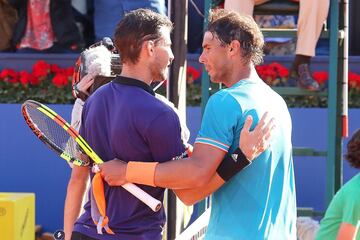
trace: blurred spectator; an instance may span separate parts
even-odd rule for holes
[[[276,15],[262,15],[258,16],[253,16],[258,25],[262,28],[272,28],[287,29],[291,29],[296,28],[295,20],[294,16]],[[275,38],[265,38],[266,43],[264,53],[268,55],[294,55],[296,46],[292,38],[281,38],[277,37]]]
[[[14,30],[12,42],[18,52],[25,53],[52,53],[61,52],[63,53],[76,51],[81,48],[81,37],[72,13],[71,2],[70,0],[8,0],[11,5],[18,10],[19,20]]]
[[[316,236],[316,240],[330,240],[334,239],[343,240],[356,240],[360,239],[360,174],[357,174],[338,191],[331,202],[326,212],[325,217],[321,220],[320,228]],[[357,129],[347,144],[347,152],[345,156],[350,165],[360,170],[360,129]]]
[[[329,6],[329,0],[288,0],[291,1],[295,1],[300,3],[298,26],[298,37],[296,49],[296,55],[293,64],[290,76],[290,81],[297,81],[298,85],[303,88],[312,91],[319,91],[319,86],[316,81],[312,78],[309,66],[311,58],[315,55],[316,44],[319,38],[323,25],[323,24],[327,17]],[[259,5],[270,0],[225,0],[225,9],[234,10],[247,15],[252,15],[253,13],[254,5]]]
[[[95,40],[94,32],[93,19],[93,0],[71,0],[74,18],[77,25],[80,31],[81,36],[84,41],[85,47],[86,48],[90,47],[94,42]]]
[[[297,240],[314,240],[318,230],[319,230],[320,224],[319,226],[319,222],[309,217],[299,217],[298,216],[296,225],[297,227]]]
[[[203,32],[204,18],[203,11],[204,13],[204,1],[202,0],[190,0],[188,4],[188,43],[187,45],[189,54],[190,53],[201,53],[202,49]]]
[[[1,35],[0,42],[0,51],[4,51],[9,49],[11,45],[12,44],[10,44],[13,32],[14,27],[18,19],[16,10],[11,6],[9,4],[7,0],[0,0],[0,37]]]
[[[359,56],[360,54],[360,44],[359,46],[360,38],[360,32],[358,26],[359,28],[360,22],[360,15],[358,11],[359,11],[360,7],[360,1],[358,0],[350,0],[349,3],[349,15],[350,13],[349,26],[350,45],[349,47],[350,55],[355,55]]]
[[[99,41],[105,37],[112,37],[117,23],[121,20],[126,13],[132,10],[135,10],[139,8],[145,8],[150,9],[161,14],[166,15],[166,11],[165,0],[93,0],[94,14],[94,20],[95,40]]]

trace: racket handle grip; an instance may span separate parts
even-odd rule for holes
[[[161,202],[150,195],[134,184],[130,183],[125,183],[127,184],[122,185],[123,188],[132,194],[136,197],[141,201],[151,208],[154,212],[156,212],[160,210],[162,206],[162,204]]]

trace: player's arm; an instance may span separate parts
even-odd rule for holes
[[[201,147],[193,152],[192,158],[186,160],[182,159],[170,161],[173,157],[180,155],[183,150],[183,144],[180,138],[180,127],[179,120],[175,113],[170,114],[164,114],[150,124],[152,127],[148,129],[145,135],[154,160],[165,163],[158,164],[155,162],[142,162],[132,161],[127,164],[115,160],[106,162],[100,165],[101,174],[106,182],[111,186],[118,186],[124,184],[126,181],[148,185],[171,188],[184,188],[195,187],[199,184],[205,184],[214,173],[218,165],[225,155],[224,151],[205,145]],[[146,183],[142,181],[146,179],[152,181]],[[204,162],[196,160],[200,157]],[[209,156],[217,160],[208,159]],[[154,185],[154,174],[156,183]],[[174,133],[174,128],[178,129]]]
[[[74,166],[72,170],[71,176],[68,184],[64,210],[64,225],[65,239],[70,240],[74,224],[79,215],[81,208],[82,199],[86,189],[86,185],[89,175],[89,167],[82,167]]]
[[[359,239],[360,231],[360,225],[359,218],[360,214],[359,201],[357,197],[353,196],[357,194],[356,191],[347,191],[343,189],[339,189],[341,190],[336,194],[340,196],[335,196],[332,202],[334,201],[336,206],[338,210],[337,212],[342,214],[341,224],[340,224],[336,240],[348,240]]]
[[[324,217],[320,223],[320,227],[316,234],[316,240],[321,240],[328,239],[329,227],[333,225],[335,220],[339,223],[338,229],[334,229],[333,239],[340,240],[354,240],[359,234],[360,228],[359,223],[360,209],[358,206],[358,198],[354,197],[357,193],[354,191],[348,191],[343,188],[341,188],[336,194],[330,203],[327,209]]]
[[[194,149],[192,156],[186,159],[179,159],[159,164],[157,163],[128,162],[125,173],[125,180],[130,182],[173,189],[194,188],[205,185],[211,179],[220,163],[228,151],[233,137],[232,125],[238,123],[238,112],[234,113],[228,108],[218,108],[217,105],[221,97],[215,99],[213,95],[209,100],[205,110],[200,132],[195,142]],[[236,106],[237,110],[240,107]]]
[[[186,159],[181,159],[160,164],[152,163],[148,164],[144,164],[140,162],[128,162],[126,170],[126,180],[131,182],[174,189],[194,188],[203,186],[207,184],[213,176],[215,172],[226,155],[229,147],[226,143],[227,140],[228,143],[234,139],[232,127],[237,123],[237,114],[231,115],[231,111],[227,110],[227,115],[229,120],[229,124],[219,124],[218,120],[223,118],[211,113],[214,108],[210,108],[203,118],[209,119],[202,128],[201,134],[205,135],[214,136],[214,138],[200,137],[197,138],[193,153],[191,157]],[[267,114],[264,114],[260,122],[266,122],[265,127],[261,125],[257,131],[246,137],[241,136],[245,142],[240,142],[240,146],[243,151],[248,156],[248,160],[251,160],[265,149],[259,141],[264,135],[266,140],[269,136],[268,131],[270,132],[273,127],[273,119],[268,122]],[[223,169],[221,176],[225,181],[230,178],[244,167],[240,162],[233,163]],[[241,134],[248,133],[253,120],[249,119],[244,123],[245,129]],[[216,139],[224,139],[223,141],[213,140]]]
[[[84,195],[86,191],[86,185],[89,178],[89,166],[83,166],[81,167],[73,165],[71,175],[68,183],[66,196],[64,208],[64,224],[65,240],[70,240],[72,233],[74,224],[76,220],[79,216],[82,205],[82,200]],[[72,125],[74,125],[79,119],[83,119],[84,112],[82,105],[75,105],[73,109],[72,118]],[[83,161],[90,162],[87,156],[79,152],[77,157]],[[78,126],[81,133],[83,132],[83,125]]]
[[[186,189],[178,189],[174,191],[179,198],[187,205],[192,205],[213,193],[232,177],[245,168],[259,155],[270,146],[270,138],[272,130],[275,128],[274,119],[270,119],[266,112],[252,132],[250,129],[253,120],[251,116],[248,117],[241,132],[240,137],[239,147],[235,152],[235,154],[226,154],[224,158],[218,167],[215,173],[207,184],[201,187]]]
[[[230,97],[225,98],[219,94],[215,94],[210,98],[205,110],[201,128],[197,139],[193,154],[190,158],[177,160],[159,164],[155,162],[135,162],[131,161],[125,166],[120,163],[113,164],[117,165],[117,176],[113,176],[111,179],[107,177],[107,170],[114,166],[106,166],[112,164],[108,162],[104,164],[104,170],[102,174],[107,182],[111,185],[123,185],[126,181],[135,183],[175,189],[192,188],[203,186],[208,183],[218,167],[220,163],[228,151],[231,143],[234,141],[234,131],[241,122],[243,118],[241,108],[236,100]],[[226,108],[220,106],[227,106]]]
[[[173,190],[182,202],[187,205],[192,205],[208,196],[214,192],[218,189],[227,181],[232,177],[252,163],[252,160],[250,160],[242,153],[235,157],[230,154],[226,154],[226,155],[218,167],[215,173],[207,183],[203,186],[194,188],[184,189],[179,189]]]
[[[229,178],[222,176],[219,168],[220,175],[213,176],[221,161],[224,157],[226,152],[206,144],[196,144],[194,153],[191,158],[173,161],[160,164],[152,163],[131,162],[127,165],[118,161],[110,161],[104,164],[102,173],[105,179],[110,185],[117,186],[123,184],[127,181],[136,183],[179,189],[177,188],[197,189],[195,190],[184,190],[178,194],[186,202],[190,202],[197,201],[208,195],[217,189]],[[251,118],[248,119],[241,134],[240,148],[247,156],[247,158],[235,162],[227,158],[227,169],[224,174],[229,177],[233,176],[245,166],[244,162],[248,163],[248,160],[252,160],[268,147],[270,134],[274,126],[273,119],[269,120],[265,113],[259,124],[252,132],[249,128],[252,122]],[[199,191],[197,197],[193,196],[190,200],[184,198],[190,195],[197,190]],[[201,186],[204,186],[204,192],[199,192]]]
[[[211,178],[214,174],[221,161],[226,154],[226,152],[212,146],[200,143],[196,143],[194,147],[194,151],[191,157],[186,159],[181,159],[160,164],[157,165],[154,174],[154,185],[156,186],[174,189],[190,188],[201,187],[208,183]],[[131,165],[128,165],[126,174],[127,180],[131,181],[133,177],[137,177],[132,175]]]
[[[350,223],[344,222],[342,222],[339,229],[336,240],[354,240],[356,237],[357,233],[359,230],[359,226],[355,226]]]

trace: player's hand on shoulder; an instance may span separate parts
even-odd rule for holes
[[[239,147],[244,154],[248,160],[252,161],[254,159],[267,149],[270,145],[271,141],[271,136],[275,127],[276,127],[275,123],[275,119],[269,116],[267,111],[262,117],[256,127],[251,131],[250,130],[251,126],[253,122],[253,118],[249,115],[246,119],[242,130],[240,134],[240,138]]]
[[[104,180],[111,186],[120,186],[125,184],[126,182],[126,170],[127,164],[124,162],[118,159],[115,159],[108,161],[98,165],[100,170],[100,173]]]

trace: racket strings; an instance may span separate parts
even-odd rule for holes
[[[27,105],[26,107],[27,113],[33,124],[35,129],[37,130],[37,137],[45,137],[48,142],[55,147],[59,149],[64,153],[72,157],[79,156],[80,148],[77,143],[69,134],[65,129],[58,124],[52,119],[36,108],[32,106]]]

